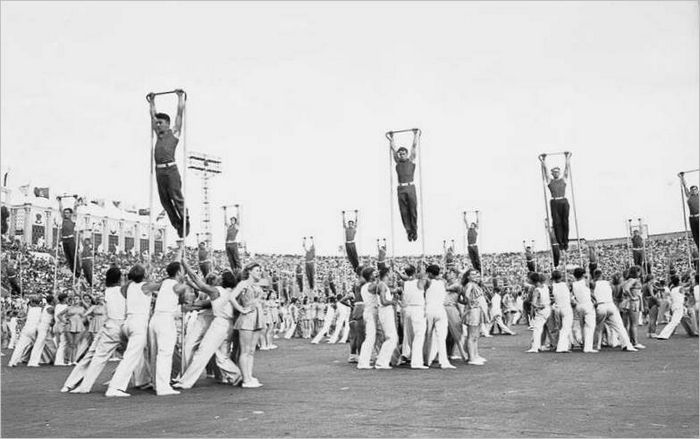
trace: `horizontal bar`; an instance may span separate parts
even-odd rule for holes
[[[572,153],[568,151],[563,151],[565,152],[559,152],[547,153],[543,153],[538,156],[542,156],[540,155],[544,154],[548,156],[566,155],[566,153],[569,153],[569,155],[572,155]]]
[[[681,172],[685,174],[692,173],[700,171],[700,169],[692,169],[694,170],[682,171]]]

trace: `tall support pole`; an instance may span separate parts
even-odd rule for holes
[[[685,232],[686,250],[689,266],[692,267],[692,262],[691,243],[688,231],[688,219],[686,209],[686,204],[685,187],[682,179],[680,181],[681,195],[681,199],[683,211],[684,228]]]
[[[149,124],[151,144],[150,157],[150,167],[149,190],[149,211],[148,234],[148,247],[147,251],[148,259],[148,265],[147,265],[149,274],[153,272],[152,261],[152,249],[154,245],[153,239],[154,235],[153,231],[154,227],[153,221],[154,209],[154,191],[155,169],[155,159],[154,155],[155,151],[155,133],[153,127],[153,121]]]
[[[393,165],[393,156],[391,148],[389,148],[389,174],[390,178],[389,193],[390,222],[390,232],[391,248],[391,252],[392,264],[395,258],[395,239],[394,220],[395,222],[394,213],[394,197],[393,193],[394,189],[393,174],[392,163]]]
[[[189,231],[187,228],[187,220],[188,216],[187,205],[188,196],[187,193],[187,171],[188,167],[187,138],[187,105],[185,104],[182,111],[182,133],[183,145],[182,149],[183,153],[183,175],[182,179],[183,183],[182,189],[183,197],[183,213],[182,218],[183,226],[182,224],[183,236],[182,241],[183,253],[183,257],[186,257],[186,239]],[[187,96],[185,93],[184,98],[186,102]]]
[[[583,255],[581,245],[579,230],[575,197],[574,185],[574,181],[571,166],[567,160],[568,174],[569,178],[571,187],[571,191],[573,208],[574,220],[576,233],[577,243],[577,250],[578,248],[580,266],[584,268]],[[571,154],[572,153],[568,153],[570,158]]]
[[[96,264],[95,253],[94,228],[91,223],[90,225],[91,235],[91,258],[92,256],[91,262],[92,260],[91,267],[91,273],[92,285],[90,286],[91,290],[91,295],[94,295],[94,285],[95,281],[94,268]]]
[[[420,216],[421,240],[422,259],[425,259],[425,240],[426,242],[424,223],[424,211],[423,190],[422,167],[423,169],[422,157],[422,153],[421,140],[422,132],[419,128],[416,133],[417,137],[418,160],[419,184],[419,194]]]
[[[545,222],[546,236],[546,242],[550,242],[550,249],[552,257],[552,264],[554,269],[554,253],[551,249],[552,245],[551,238],[551,234],[549,228],[552,226],[550,220],[549,204],[547,194],[547,178],[545,169],[542,166],[540,167],[542,179],[542,184],[546,216]]]
[[[76,246],[73,257],[73,271],[72,269],[73,280],[72,284],[73,288],[73,293],[76,294],[76,285],[78,276],[76,276],[76,272],[78,269],[77,265],[78,259],[78,255],[80,251],[80,246],[82,238],[81,236],[81,232],[77,227],[74,231]],[[79,217],[78,213],[79,207],[76,201],[75,210],[75,214],[76,218],[75,225],[79,224]]]
[[[59,258],[58,254],[59,252],[59,245],[60,229],[57,224],[56,230],[58,232],[54,234],[56,242],[55,251],[54,277],[53,288],[53,292],[54,296],[57,296],[58,279],[57,274],[58,270]],[[56,222],[56,220],[54,217],[53,221]]]
[[[633,250],[633,245],[631,241],[632,231],[632,219],[628,219],[626,224],[627,228],[627,236],[628,258],[628,267],[630,267],[635,264],[634,263]]]
[[[646,248],[646,238],[644,235],[643,223],[641,218],[638,218],[638,225],[642,239],[643,260],[642,273],[645,275],[649,273],[647,269],[649,266],[648,258]],[[647,236],[648,238],[648,233]]]

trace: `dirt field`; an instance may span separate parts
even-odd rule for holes
[[[2,437],[151,437],[213,436],[398,437],[523,437],[560,436],[591,437],[698,437],[698,339],[676,334],[670,341],[644,340],[648,349],[633,354],[609,349],[597,354],[527,354],[530,332],[518,326],[519,336],[501,336],[480,340],[482,355],[490,361],[480,368],[455,361],[456,370],[417,370],[405,369],[360,371],[346,361],[349,347],[338,345],[310,345],[307,340],[277,341],[280,349],[256,353],[256,375],[265,385],[260,389],[234,388],[206,381],[179,396],[159,397],[144,391],[134,391],[131,398],[104,398],[101,384],[90,395],[71,395],[58,392],[70,368],[44,367],[37,369],[5,367],[10,355],[2,357]],[[99,383],[107,379],[117,363],[110,363]]]

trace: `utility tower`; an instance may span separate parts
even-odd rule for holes
[[[201,233],[210,250],[212,248],[211,217],[211,205],[209,197],[210,188],[209,185],[210,179],[221,173],[222,161],[220,157],[213,156],[202,153],[195,152],[191,152],[188,157],[188,169],[195,171],[196,175],[200,176],[202,183],[202,206]]]

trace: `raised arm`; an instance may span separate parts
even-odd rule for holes
[[[551,178],[546,164],[546,154],[540,154],[539,159],[541,163],[541,166],[544,177],[546,182],[549,183],[551,182]]]
[[[467,212],[465,211],[463,211],[463,220],[464,224],[467,229],[469,228],[469,225],[467,217]]]
[[[153,131],[157,130],[156,129],[156,117],[157,111],[155,105],[155,94],[151,92],[150,94],[149,92],[146,98],[149,104],[149,111],[151,119],[152,127]]]
[[[686,197],[690,197],[690,192],[688,188],[687,182],[685,181],[684,172],[681,172],[678,174],[681,179],[682,184],[685,194]]]
[[[222,208],[224,216],[224,223],[225,227],[229,227],[230,225],[229,219],[227,213],[227,206],[222,206]]]
[[[565,167],[563,176],[564,180],[568,180],[569,173],[570,167],[570,163],[571,153],[567,151],[564,153],[565,157]]]
[[[178,137],[181,132],[186,96],[184,91],[180,89],[175,90],[178,97],[178,103],[176,116],[173,128],[173,134]]]
[[[358,214],[358,210],[356,208],[354,211],[354,218],[355,220],[354,223],[356,229],[358,226],[358,218],[359,218]]]
[[[345,216],[345,210],[341,211],[342,219],[342,224],[344,229],[347,229],[346,217]]]
[[[391,132],[387,132],[387,137],[389,138],[390,144],[390,148],[395,162],[398,162],[399,159],[395,144],[393,134],[395,133]]]
[[[413,140],[410,155],[410,161],[415,163],[417,147],[418,145],[421,132],[419,129],[413,129]]]
[[[211,297],[213,296],[217,297],[219,292],[217,288],[206,284],[191,268],[183,259],[182,264],[185,271],[189,277],[192,281],[196,289],[203,292]]]

